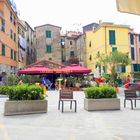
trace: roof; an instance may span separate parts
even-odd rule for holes
[[[38,61],[32,64],[26,66],[26,68],[31,67],[37,65],[41,65],[49,67],[47,68],[52,68],[65,67],[65,65],[60,64],[56,62],[47,60],[40,60],[42,61]]]
[[[45,24],[43,25],[42,25],[34,27],[35,29],[38,28],[45,26],[52,26],[58,28],[62,29],[60,28],[62,27],[50,24]]]
[[[84,32],[89,31],[93,29],[93,27],[96,27],[100,24],[94,23],[93,23],[83,26],[83,30]]]
[[[97,28],[95,28],[94,32],[95,32],[101,28],[102,27],[119,27],[126,28],[130,28],[130,26],[126,25],[116,24],[107,22],[103,22],[105,23],[101,23]]]

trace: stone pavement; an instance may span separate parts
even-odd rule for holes
[[[127,104],[127,108],[123,109],[123,99],[124,97],[122,91],[118,96],[121,100],[121,110],[117,111],[97,111],[89,112],[83,109],[83,105],[84,93],[82,92],[74,92],[74,98],[77,99],[78,105],[77,109],[77,113],[70,111],[68,105],[65,106],[65,111],[66,112],[62,113],[57,109],[58,105],[58,91],[48,91],[48,113],[42,114],[27,115],[7,116],[3,116],[3,110],[4,102],[7,98],[0,98],[0,140],[140,140],[140,101],[137,102],[137,109],[131,110],[129,101]]]

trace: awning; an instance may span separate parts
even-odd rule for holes
[[[117,6],[118,11],[128,13],[139,15],[140,15],[140,0],[116,0]]]

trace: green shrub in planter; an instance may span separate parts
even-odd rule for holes
[[[100,87],[94,87],[86,88],[85,91],[85,97],[88,99],[93,99],[108,98],[116,98],[117,96],[116,97],[116,92],[114,88],[109,86],[104,86]]]
[[[9,98],[9,100],[41,100],[45,99],[45,96],[43,95],[43,91],[41,87],[39,86],[34,85],[22,84],[24,85],[10,86],[9,87],[7,93],[7,94]]]
[[[0,94],[2,95],[6,95],[8,91],[9,87],[7,86],[0,86]]]

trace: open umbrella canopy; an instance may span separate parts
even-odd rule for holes
[[[61,73],[65,74],[73,72],[68,68],[64,67],[65,68],[58,69],[54,69],[54,72],[60,74]]]
[[[21,74],[40,74],[53,73],[53,70],[43,66],[44,65],[37,65],[23,70],[19,70],[18,73]]]
[[[140,15],[140,0],[116,0],[117,6],[118,11],[128,13],[139,15]]]
[[[89,73],[91,72],[91,69],[86,68],[76,64],[72,64],[70,65],[65,67],[64,69],[70,70],[71,72],[69,73],[75,73],[80,74],[78,73],[82,74]]]

